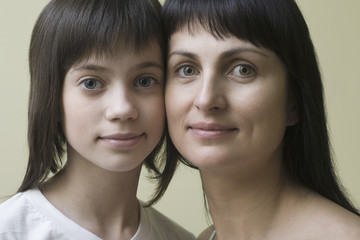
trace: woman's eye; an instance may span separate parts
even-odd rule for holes
[[[87,90],[95,90],[100,88],[104,85],[101,82],[93,78],[90,78],[83,80],[80,85],[82,85],[80,86]]]
[[[135,86],[143,88],[147,88],[151,87],[155,84],[156,80],[154,78],[150,77],[143,77],[138,79],[137,79],[135,83]]]
[[[196,74],[197,74],[197,70],[196,68],[192,66],[187,65],[185,66],[181,66],[181,67],[177,69],[177,73],[181,76],[179,77],[187,77],[192,76]]]
[[[253,74],[255,72],[254,68],[249,65],[239,65],[237,66],[230,72],[234,75],[248,76]]]

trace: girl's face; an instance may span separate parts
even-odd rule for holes
[[[117,53],[112,57],[97,58],[94,54],[88,59],[76,64],[67,72],[64,83],[62,97],[62,125],[68,144],[68,160],[80,160],[109,171],[129,171],[139,166],[160,140],[163,132],[165,118],[163,98],[163,73],[164,69],[161,51],[158,45],[153,45],[137,54],[120,46]]]
[[[236,169],[243,166],[259,168],[261,162],[272,162],[281,160],[281,144],[286,127],[293,124],[297,117],[292,112],[293,107],[289,99],[285,68],[281,61],[272,51],[257,47],[250,43],[232,36],[223,40],[215,38],[201,27],[199,27],[190,35],[186,28],[172,35],[169,44],[168,66],[165,99],[170,135],[179,152],[187,159],[202,170],[221,169]]]

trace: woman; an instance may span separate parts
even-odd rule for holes
[[[163,8],[163,20],[169,41],[166,92],[165,102],[170,135],[177,150],[174,155],[187,164],[199,169],[207,202],[215,231],[211,227],[200,235],[201,239],[360,239],[360,220],[358,212],[346,197],[334,173],[329,146],[321,78],[308,28],[298,7],[294,0],[228,0],[224,1],[206,0],[167,0]]]

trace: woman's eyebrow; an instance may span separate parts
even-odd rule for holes
[[[265,57],[269,57],[268,55],[261,51],[254,48],[248,47],[241,47],[239,48],[235,48],[224,52],[219,56],[222,58],[228,58],[233,56],[234,55],[244,52],[251,52],[259,54]],[[168,60],[174,55],[179,55],[187,57],[191,59],[195,60],[199,59],[197,55],[190,52],[184,51],[174,51],[168,54]]]
[[[169,60],[173,55],[177,55],[184,56],[190,58],[194,60],[197,60],[198,58],[199,57],[195,54],[185,51],[174,51],[170,53],[169,52],[167,59]]]
[[[270,57],[263,52],[254,48],[246,47],[241,47],[239,48],[235,48],[224,52],[219,56],[222,58],[228,58],[233,56],[234,55],[244,52],[252,52],[258,54],[259,54],[265,57]]]

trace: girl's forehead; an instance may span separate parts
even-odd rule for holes
[[[107,59],[112,59],[116,58],[120,55],[137,55],[141,56],[142,55],[150,50],[156,51],[163,52],[163,48],[161,48],[160,43],[154,39],[145,44],[139,46],[132,42],[126,40],[123,38],[112,44],[105,46],[93,46],[83,53],[83,55],[79,57],[78,61],[74,64],[83,63],[89,61],[89,60],[94,61],[101,62]]]

